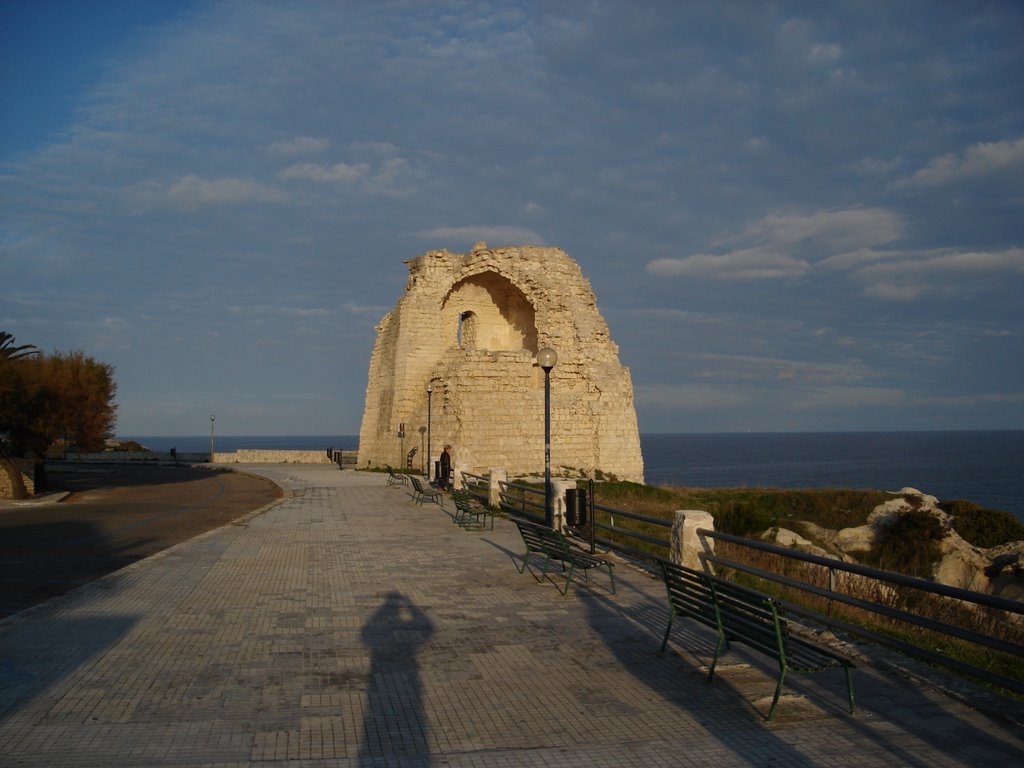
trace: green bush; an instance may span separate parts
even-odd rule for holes
[[[1011,542],[1024,540],[1024,525],[1011,514],[1003,511],[982,508],[971,502],[959,499],[941,503],[940,507],[952,516],[952,527],[958,534],[972,545],[987,549]]]
[[[778,516],[753,504],[737,504],[729,508],[721,510],[715,515],[715,528],[721,532],[744,537],[753,537],[773,527],[778,525]]]
[[[921,578],[932,578],[935,565],[942,556],[941,543],[947,532],[943,523],[936,517],[928,512],[913,510],[900,514],[890,524],[879,529],[872,549],[861,558],[864,563],[884,570],[894,571]]]

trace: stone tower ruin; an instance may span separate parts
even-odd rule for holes
[[[407,262],[410,273],[403,296],[377,327],[377,338],[371,357],[359,446],[359,465],[405,467],[409,451],[417,449],[410,468],[431,467],[446,444],[451,444],[457,480],[459,469],[485,475],[493,468],[506,468],[510,476],[542,475],[544,463],[544,372],[536,363],[537,350],[551,346],[559,357],[551,373],[551,464],[553,476],[608,478],[643,482],[643,466],[630,374],[621,362],[592,290],[576,262],[558,248],[527,246],[491,248],[480,242],[467,254],[435,249]],[[431,456],[424,462],[424,436],[428,415],[428,384],[432,391],[429,398]],[[398,434],[404,423],[404,441]]]

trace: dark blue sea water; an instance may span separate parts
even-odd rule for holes
[[[815,433],[646,434],[641,436],[647,483],[701,487],[766,487],[789,488],[837,487],[895,490],[908,485],[945,500],[964,498],[986,507],[1011,512],[1024,522],[1024,431],[883,432]],[[357,435],[342,436],[215,436],[215,446],[218,451],[252,448],[304,450],[357,449]],[[179,452],[208,452],[209,435],[188,437],[129,437],[154,450],[168,450],[175,446]]]
[[[939,431],[931,432],[783,433],[699,434],[655,434],[641,436],[647,483],[705,487],[766,487],[791,488],[838,487],[895,490],[908,485],[943,500],[966,499],[986,507],[1011,512],[1024,522],[1024,431]]]

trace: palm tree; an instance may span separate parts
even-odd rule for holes
[[[0,424],[0,469],[7,474],[13,498],[18,499],[23,499],[28,497],[27,489],[22,478],[21,471],[8,454],[6,448],[6,427]],[[0,330],[0,364],[35,356],[39,354],[38,348],[30,344],[14,346],[14,335]]]
[[[15,360],[39,354],[38,348],[31,344],[27,344],[19,346],[14,346],[14,335],[0,330],[0,359],[7,360]]]

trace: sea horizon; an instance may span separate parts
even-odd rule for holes
[[[1024,522],[1024,430],[903,430],[752,432],[641,432],[640,437],[645,469],[645,482],[651,485],[691,487],[842,488],[889,490],[912,487],[945,501],[962,498],[988,508],[1010,512]],[[215,450],[223,453],[248,448],[288,450],[357,450],[359,435],[214,435]],[[175,448],[179,453],[209,453],[210,435],[148,436],[118,436],[119,440],[133,440],[157,452]],[[406,444],[415,445],[415,439],[406,437]]]

